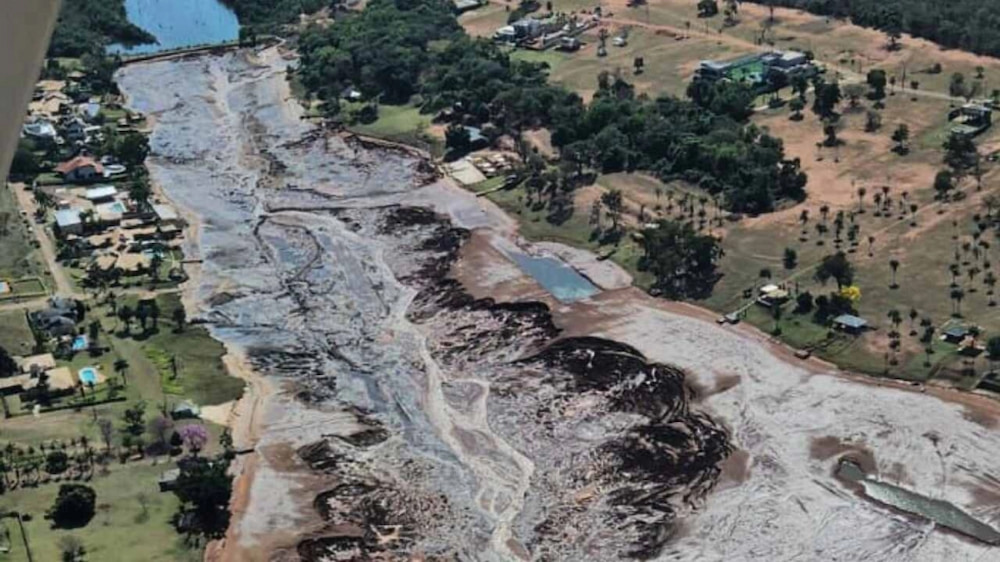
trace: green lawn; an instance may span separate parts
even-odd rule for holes
[[[82,540],[87,552],[87,560],[132,560],[193,562],[201,559],[201,551],[187,549],[169,522],[178,505],[174,494],[158,492],[157,477],[166,469],[164,465],[154,466],[148,460],[124,465],[111,464],[112,473],[107,476],[97,476],[88,484],[96,491],[98,508],[96,514],[85,528],[70,530],[53,529],[43,515],[52,504],[58,491],[58,485],[53,483],[36,488],[28,488],[6,493],[3,497],[3,509],[31,514],[31,521],[25,522],[25,528],[34,561],[55,561],[60,559],[59,540],[66,535],[72,535]],[[0,555],[0,562],[27,562],[15,520],[4,519],[14,538],[14,550],[7,556]],[[143,493],[148,499],[145,513],[138,499]]]
[[[11,190],[16,188],[0,187],[0,279],[5,280],[17,279],[28,276],[40,276],[45,270],[39,252],[33,248],[34,239],[21,217],[14,193]]]
[[[34,346],[34,339],[24,311],[18,310],[0,312],[0,346],[12,355],[22,355],[29,354]]]
[[[422,114],[417,107],[410,105],[395,106],[391,105],[380,105],[378,111],[378,119],[372,123],[366,124],[357,123],[349,126],[350,130],[359,134],[414,145],[437,154],[444,148],[441,140],[430,137],[426,132],[432,121],[432,114]],[[348,111],[359,104],[345,104],[345,110]]]

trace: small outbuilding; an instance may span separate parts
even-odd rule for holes
[[[64,209],[55,211],[55,223],[59,234],[64,236],[70,234],[81,234],[83,231],[83,226],[80,209],[74,208]]]
[[[849,314],[844,314],[833,319],[833,326],[840,331],[851,334],[859,334],[868,328],[868,323],[865,319]]]
[[[171,417],[174,419],[196,419],[200,417],[200,408],[190,401],[183,401],[175,406],[171,411]]]
[[[161,474],[158,480],[159,491],[164,492],[171,491],[175,489],[178,478],[179,479],[181,472],[179,468],[175,468],[166,471]]]

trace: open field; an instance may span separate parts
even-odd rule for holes
[[[0,280],[18,279],[22,277],[42,275],[45,270],[38,251],[33,248],[32,244],[34,239],[21,217],[12,189],[5,184],[0,190]]]
[[[359,123],[349,126],[348,129],[362,135],[414,145],[436,154],[443,150],[443,141],[428,133],[433,115],[420,113],[419,108],[412,105],[393,106],[389,105],[380,105],[378,111],[378,119],[371,123],[365,124]]]
[[[53,529],[43,515],[51,506],[58,491],[58,484],[49,484],[36,488],[28,488],[8,492],[3,497],[4,509],[31,514],[32,520],[24,523],[33,558],[37,561],[60,560],[59,539],[70,534],[82,540],[89,560],[138,560],[192,562],[201,559],[201,552],[186,548],[170,522],[179,502],[172,493],[160,493],[157,488],[157,478],[166,467],[145,461],[123,466],[112,466],[110,475],[96,477],[88,483],[96,492],[98,509],[94,517],[85,528],[72,530]],[[3,519],[12,533],[14,549],[6,556],[0,554],[0,562],[24,562],[28,561],[15,520]],[[147,498],[145,510],[139,500],[140,494]]]
[[[883,33],[800,12],[777,9],[775,24],[766,27],[767,8],[745,3],[740,6],[740,24],[723,30],[721,17],[698,19],[694,1],[654,0],[647,6],[628,8],[623,0],[602,3],[605,25],[612,36],[628,29],[627,47],[608,46],[608,57],[596,57],[597,30],[583,34],[584,47],[577,52],[515,50],[512,58],[548,63],[552,80],[590,98],[600,71],[621,72],[641,93],[682,95],[700,59],[724,59],[771,48],[811,51],[831,76],[846,83],[861,81],[870,68],[883,68],[896,82],[879,113],[882,127],[872,132],[864,130],[872,102],[862,98],[856,108],[843,101],[836,133],[842,144],[834,148],[822,147],[823,124],[808,108],[813,99],[810,92],[802,120],[792,121],[787,106],[758,112],[752,121],[783,140],[787,157],[799,159],[810,178],[807,201],[769,214],[733,222],[708,220],[705,229],[722,237],[725,254],[713,296],[701,304],[723,314],[740,308],[761,282],[761,270],[767,268],[772,282],[786,282],[791,290],[810,291],[814,296],[832,291],[812,279],[820,259],[840,249],[848,253],[862,296],[855,307],[876,329],[859,338],[832,335],[805,316],[788,314],[780,323],[783,340],[797,347],[805,347],[848,368],[922,381],[934,375],[968,389],[987,369],[986,357],[960,358],[955,346],[934,341],[930,367],[925,365],[925,345],[903,328],[898,357],[889,351],[889,310],[898,309],[906,318],[912,309],[940,330],[960,310],[963,322],[980,326],[986,336],[1000,334],[1000,317],[994,313],[983,279],[987,270],[994,269],[988,245],[996,241],[992,226],[977,234],[986,212],[984,201],[999,188],[1000,175],[989,162],[984,166],[981,187],[969,176],[957,186],[965,197],[948,203],[935,200],[934,175],[945,167],[943,145],[949,130],[946,114],[958,102],[947,94],[951,73],[961,72],[972,82],[978,65],[983,67],[982,91],[991,92],[991,77],[1000,76],[1000,60],[940,48],[926,41],[903,37],[901,51],[888,52]],[[678,183],[669,186],[642,174],[612,174],[572,194],[573,209],[556,224],[548,221],[549,206],[528,201],[523,189],[492,193],[488,196],[521,220],[523,234],[530,239],[557,240],[607,253],[614,247],[598,243],[588,219],[591,205],[607,189],[621,189],[625,198],[624,224],[633,228],[653,218],[695,219],[696,202],[682,210],[683,201],[699,201],[710,219],[719,215],[696,188]],[[494,4],[460,18],[471,34],[488,35],[488,27],[505,24],[503,4]],[[611,258],[628,267],[641,287],[649,280],[635,270],[638,245],[626,235]],[[909,153],[897,155],[890,135],[902,123],[910,129]],[[984,155],[1000,149],[1000,132],[994,128],[976,139]],[[958,255],[963,301],[953,301],[950,268]],[[768,331],[775,327],[771,315],[754,307],[746,319]],[[592,3],[554,0],[554,11],[569,12],[592,9]],[[645,57],[646,73],[634,76],[631,64],[636,56]],[[798,254],[794,267],[786,269],[782,258],[786,247]],[[845,228],[837,243],[833,225],[838,214],[842,214]],[[964,379],[956,373],[972,366],[978,375]],[[894,289],[889,261],[899,261]],[[890,201],[888,208],[876,213],[875,200]],[[937,62],[943,67],[940,73],[927,72]],[[787,101],[792,95],[787,89],[778,94]],[[816,228],[820,222],[828,229],[822,235]],[[854,227],[853,241],[845,233]]]
[[[0,346],[12,355],[22,355],[29,354],[34,344],[34,338],[23,310],[8,310],[0,313]]]

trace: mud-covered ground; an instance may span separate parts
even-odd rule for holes
[[[282,91],[282,60],[250,62],[241,54],[130,67],[120,78],[133,106],[154,116],[152,173],[165,192],[201,224],[192,253],[205,259],[193,291],[215,336],[243,351],[257,372],[283,382],[284,392],[268,410],[246,513],[236,518],[239,540],[247,547],[257,544],[308,560],[385,558],[402,560],[418,554],[445,559],[574,559],[656,555],[670,536],[678,506],[704,501],[730,448],[725,430],[692,407],[681,371],[647,362],[636,349],[599,338],[562,339],[543,303],[508,304],[474,299],[447,274],[470,232],[422,205],[420,189],[434,179],[423,162],[393,151],[369,151],[301,123],[273,98]]]
[[[240,463],[233,523],[219,560],[617,560],[623,557],[683,560],[892,560],[989,559],[990,550],[869,504],[839,484],[831,473],[839,457],[865,451],[873,472],[949,501],[991,522],[997,518],[1000,483],[991,466],[1000,448],[994,409],[977,403],[964,407],[927,395],[880,387],[792,364],[758,336],[705,322],[695,310],[654,301],[631,289],[607,291],[589,301],[565,305],[545,297],[496,250],[514,243],[512,222],[487,203],[435,179],[425,163],[402,152],[365,149],[302,122],[285,83],[285,61],[270,49],[257,59],[244,53],[129,66],[118,77],[131,105],[155,118],[150,169],[155,180],[196,226],[187,253],[204,259],[184,295],[215,335],[280,390],[236,424],[260,425],[254,456]],[[587,256],[575,252],[573,266],[587,268]]]

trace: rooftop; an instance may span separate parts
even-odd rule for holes
[[[66,227],[79,225],[82,223],[80,214],[81,214],[80,209],[74,208],[58,210],[55,213],[56,224],[60,227],[64,228]]]
[[[849,314],[845,314],[837,317],[832,321],[836,324],[852,328],[864,328],[868,323],[865,319]]]
[[[118,192],[116,187],[112,185],[102,185],[87,189],[85,195],[84,194],[85,199],[93,201],[94,200],[110,198],[115,196]]]
[[[78,156],[70,160],[62,163],[56,167],[55,171],[61,174],[65,174],[82,167],[92,166],[98,174],[103,174],[103,166],[92,158],[85,156]]]

